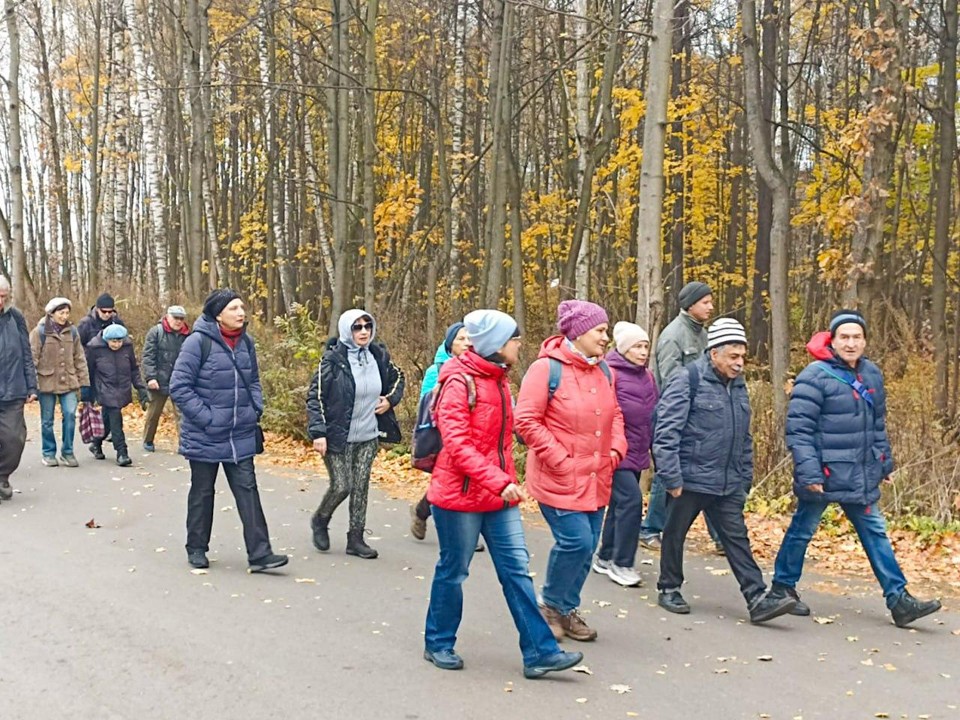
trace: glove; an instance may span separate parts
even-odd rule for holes
[[[150,401],[150,396],[147,390],[143,389],[138,389],[139,402],[142,410],[146,410],[148,405]]]
[[[89,386],[84,386],[80,388],[80,398],[82,402],[86,403],[90,403],[94,402],[94,394],[92,388]]]

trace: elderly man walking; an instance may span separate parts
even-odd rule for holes
[[[866,357],[866,321],[858,311],[840,309],[831,319],[829,332],[816,333],[806,347],[814,359],[797,377],[788,408],[786,441],[794,460],[794,491],[798,498],[797,508],[777,555],[771,598],[793,597],[799,600],[796,587],[801,575],[806,549],[829,503],[838,502],[858,534],[897,627],[903,627],[942,608],[939,600],[919,601],[906,590],[907,582],[896,559],[887,532],[883,514],[878,505],[881,482],[889,477],[895,464],[886,430],[886,394],[881,370]]]
[[[753,556],[744,519],[743,507],[753,476],[753,452],[750,428],[751,413],[747,388],[742,376],[747,347],[744,329],[736,320],[724,318],[715,322],[709,329],[706,355],[673,376],[664,390],[658,405],[653,450],[655,460],[669,496],[670,507],[663,533],[658,589],[660,606],[673,613],[687,614],[691,610],[679,591],[683,582],[683,548],[687,533],[699,513],[703,512],[713,523],[727,552],[727,557],[748,606],[751,623],[761,623],[791,611],[797,602],[792,596],[767,596],[762,574]]]
[[[23,314],[11,306],[11,285],[5,277],[0,276],[0,502],[11,499],[13,494],[9,479],[19,465],[26,441],[27,434],[24,413],[24,404],[36,400],[38,392],[36,371],[29,342],[29,334]]]
[[[172,305],[167,310],[163,318],[147,332],[142,353],[141,369],[150,395],[150,401],[147,409],[144,432],[143,447],[146,452],[155,452],[154,440],[162,413],[169,396],[169,385],[174,366],[183,344],[190,330],[185,320],[186,312],[182,306]],[[179,433],[180,416],[175,404],[171,403],[176,419]]]

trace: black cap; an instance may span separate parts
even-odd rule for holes
[[[103,293],[97,298],[96,303],[96,307],[100,309],[115,309],[115,300],[111,295],[107,293]]]
[[[204,301],[203,312],[209,319],[214,320],[220,315],[226,306],[230,304],[233,300],[241,298],[236,292],[229,288],[213,290]]]
[[[679,305],[683,310],[687,310],[693,305],[705,297],[712,294],[710,287],[705,283],[697,281],[693,281],[686,284],[680,291],[678,297]]]

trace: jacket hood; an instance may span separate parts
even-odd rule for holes
[[[447,351],[444,343],[441,343],[438,348],[435,355],[434,360],[435,364],[442,365],[447,361],[455,357]]]
[[[376,336],[377,323],[373,315],[366,310],[354,308],[346,311],[342,313],[338,321],[338,325],[339,339],[348,349],[353,350],[359,349],[353,340],[351,326],[360,318],[365,316],[370,317],[374,327],[371,333],[370,342],[371,344]]]
[[[443,383],[453,375],[466,373],[478,377],[489,377],[498,379],[506,373],[507,369],[482,357],[471,349],[459,356],[451,358],[440,367],[438,382]]]
[[[561,335],[555,335],[547,338],[542,344],[538,356],[540,358],[554,358],[566,364],[579,364],[584,367],[589,367],[590,365],[585,358],[573,352],[567,345],[567,340],[565,336]]]
[[[833,350],[831,342],[832,338],[829,331],[825,331],[815,333],[805,346],[809,354],[816,360],[830,361],[835,359],[835,354]]]
[[[641,377],[647,373],[648,369],[647,365],[636,365],[627,360],[618,350],[614,349],[607,353],[605,360],[609,366],[615,369],[619,372],[624,372],[634,374]]]

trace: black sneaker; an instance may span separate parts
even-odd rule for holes
[[[672,591],[660,591],[658,598],[658,605],[671,613],[680,614],[689,614],[691,610],[690,606],[684,599],[679,591],[674,590]]]
[[[897,603],[891,610],[894,621],[897,627],[904,628],[914,621],[940,610],[942,606],[939,600],[922,601],[915,598],[908,592],[904,591]]]
[[[127,467],[132,465],[132,461],[130,457],[126,453],[122,453],[117,455],[116,464],[122,467]]]
[[[791,615],[805,617],[811,615],[811,610],[809,606],[801,600],[799,595],[795,588],[775,583],[768,594],[769,597],[791,597],[796,600],[796,604],[790,612]]]
[[[529,679],[534,679],[542,677],[550,672],[561,671],[572,668],[579,664],[583,658],[583,654],[579,652],[570,652],[560,651],[540,659],[531,665],[525,665],[523,672],[525,677]]]
[[[773,595],[771,592],[761,596],[750,605],[749,609],[750,621],[756,624],[763,623],[785,614],[791,613],[797,603],[796,599],[786,594],[780,595]]]
[[[209,568],[209,562],[205,552],[201,550],[188,550],[188,562],[193,568],[204,569]]]
[[[105,455],[102,449],[102,444],[98,444],[94,443],[89,446],[89,450],[97,460],[101,460],[105,459]]]
[[[288,565],[289,560],[288,556],[284,555],[270,554],[260,559],[250,562],[248,568],[248,573],[258,573]]]
[[[0,500],[11,500],[13,496],[13,491],[8,479],[0,480]]]

